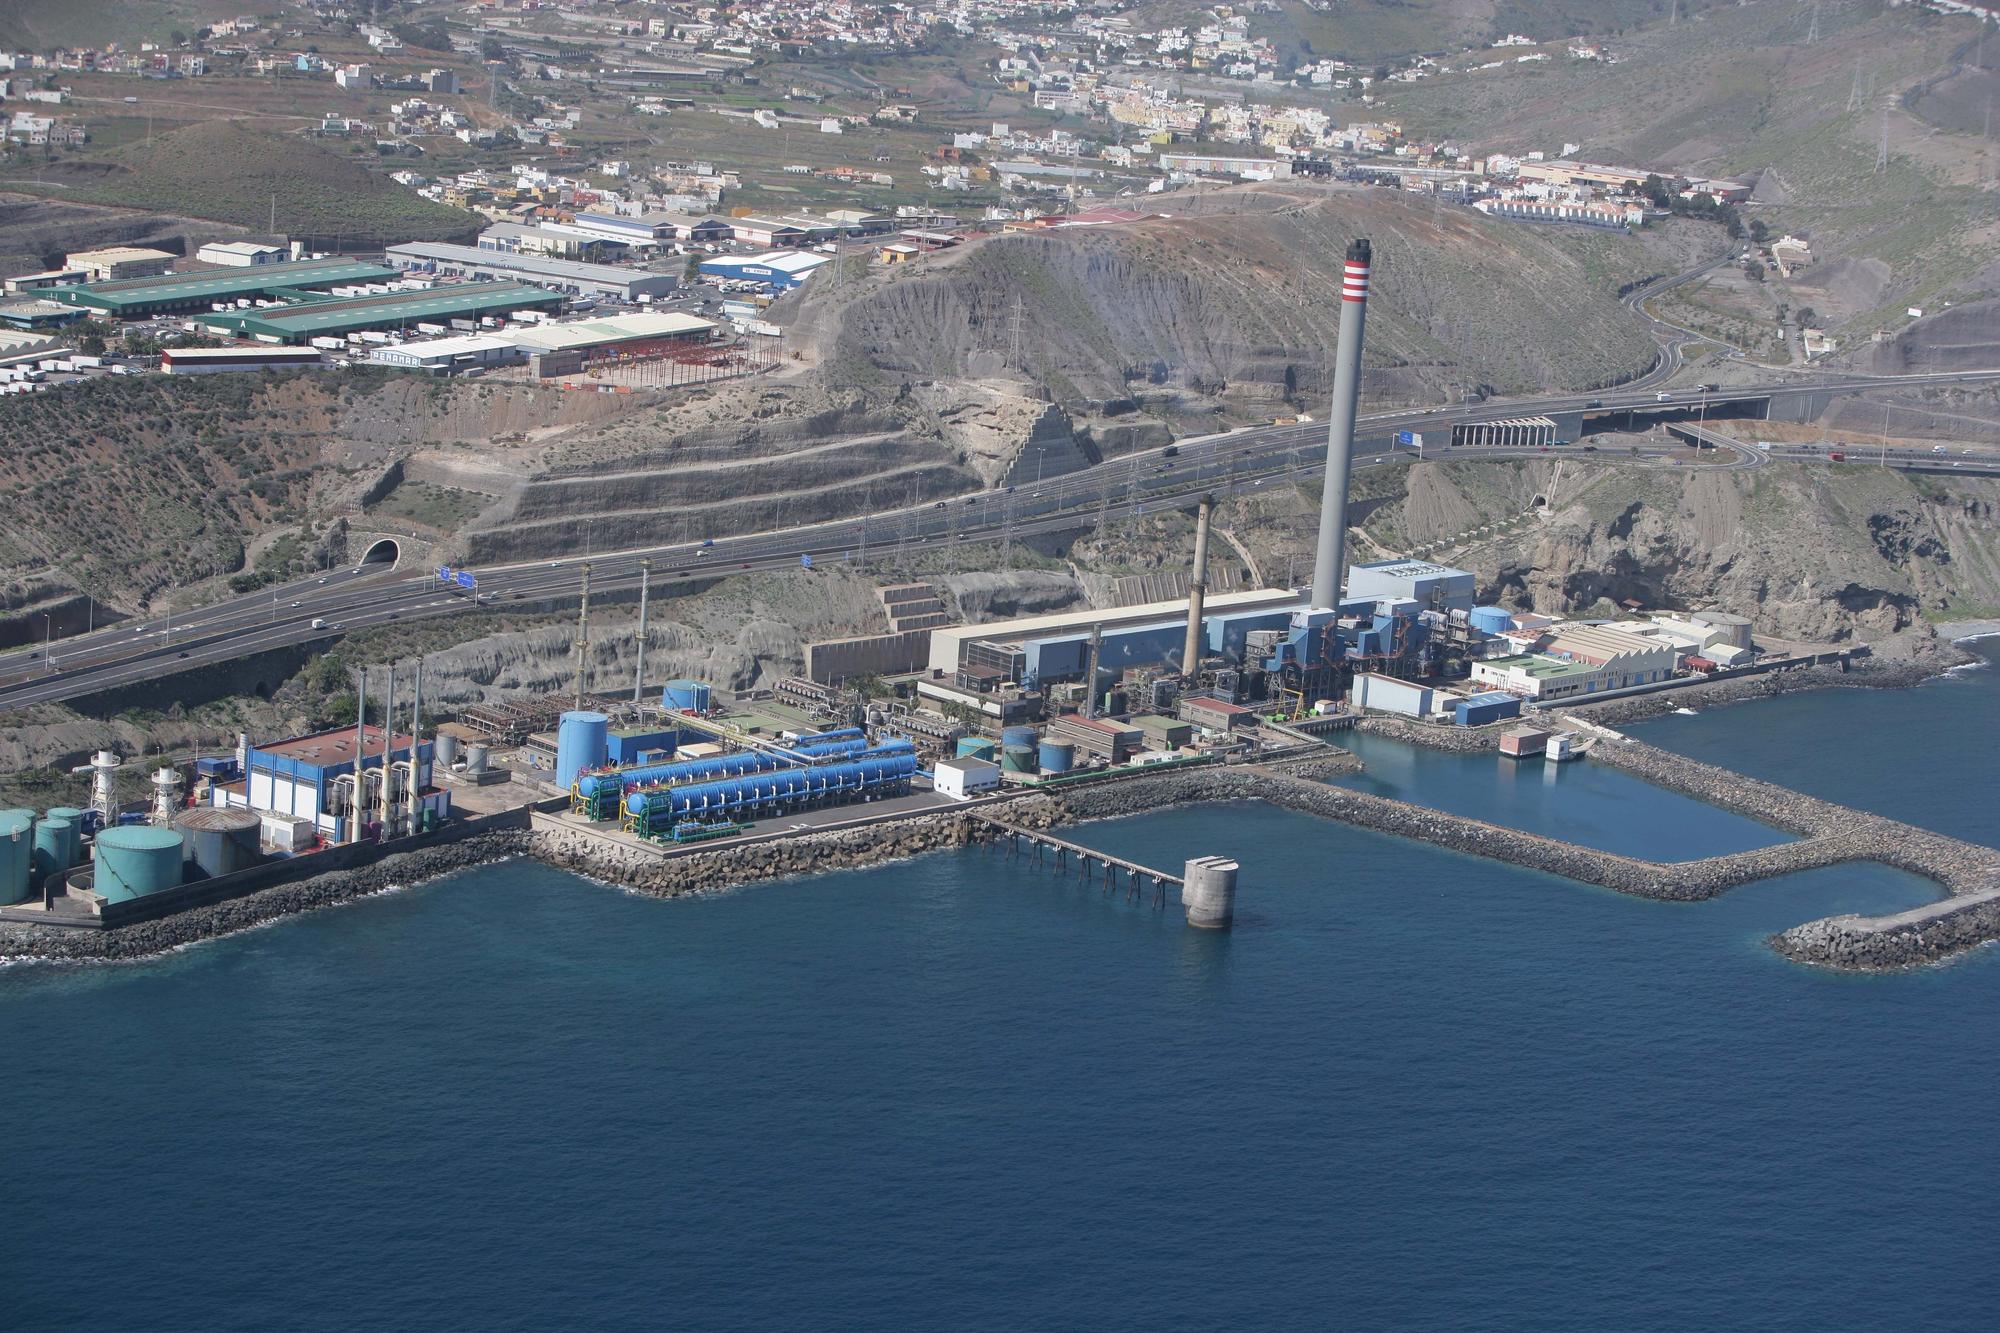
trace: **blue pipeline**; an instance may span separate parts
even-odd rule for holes
[[[575,794],[592,803],[618,796],[631,786],[657,787],[776,771],[797,765],[800,760],[813,761],[851,757],[867,751],[870,745],[860,728],[847,728],[803,737],[781,754],[748,751],[699,759],[662,762],[582,775],[574,785]],[[879,750],[913,749],[912,743],[902,739],[884,742]]]
[[[626,814],[642,829],[669,827],[683,819],[750,816],[782,806],[833,799],[850,799],[876,792],[905,789],[918,764],[913,748],[907,741],[866,752],[849,760],[766,773],[746,774],[721,780],[630,792],[625,801]]]

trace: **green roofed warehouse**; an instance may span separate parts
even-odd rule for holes
[[[220,268],[52,287],[45,295],[66,304],[104,312],[121,319],[142,319],[160,315],[208,312],[218,303],[247,299],[274,299],[291,293],[321,291],[339,285],[379,283],[401,278],[395,269],[354,260],[330,258],[268,264],[250,268]]]
[[[473,282],[345,299],[309,299],[281,307],[226,312],[198,316],[198,321],[211,328],[267,342],[296,343],[323,336],[339,336],[356,332],[402,329],[421,323],[504,315],[523,310],[560,311],[567,300],[561,294],[528,284],[509,282]]]

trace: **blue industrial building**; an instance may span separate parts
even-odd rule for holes
[[[670,834],[687,822],[741,821],[774,815],[813,805],[906,794],[918,763],[911,741],[891,741],[840,760],[664,787],[636,789],[624,799],[627,821],[635,831],[651,835]]]
[[[832,262],[832,256],[794,250],[780,250],[754,256],[722,256],[702,261],[698,269],[702,277],[717,281],[741,281],[758,283],[775,292],[787,291],[804,284],[821,265]]]
[[[300,820],[311,820],[319,834],[333,841],[347,838],[346,822],[334,812],[345,810],[355,768],[356,728],[346,727],[268,744],[246,746],[243,780],[212,788],[216,806],[245,808]],[[432,790],[432,742],[416,742],[406,733],[389,738],[389,759],[398,794],[407,790],[410,760],[414,749],[422,805],[442,820],[449,812],[449,792]],[[360,730],[364,779],[371,810],[376,799],[383,760],[384,731],[371,724]]]

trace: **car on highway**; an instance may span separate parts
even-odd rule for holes
[[[1604,402],[1600,399],[1591,399],[1585,404],[1586,408],[1600,408],[1604,407]]]

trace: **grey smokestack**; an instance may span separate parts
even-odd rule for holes
[[[357,673],[357,716],[355,740],[354,786],[353,797],[348,813],[348,836],[346,841],[350,843],[359,842],[361,835],[361,825],[365,814],[364,797],[365,786],[364,777],[366,750],[365,729],[367,705],[367,669],[364,665]]]
[[[1369,241],[1357,238],[1348,248],[1343,274],[1341,311],[1329,423],[1329,438],[1319,531],[1311,591],[1311,606],[1316,609],[1336,609],[1341,593],[1351,460],[1360,383],[1364,325],[1372,256]]]
[[[1192,680],[1199,669],[1201,659],[1202,629],[1213,499],[1205,496],[1199,504],[1182,671],[1183,677]]]

